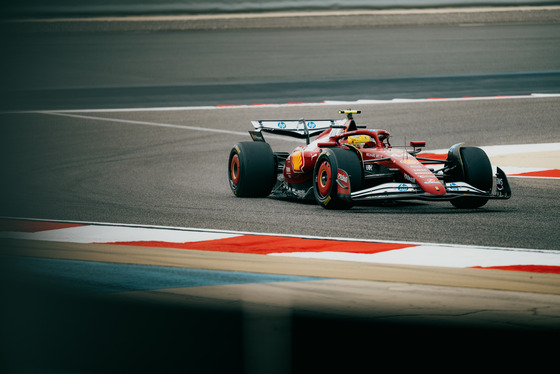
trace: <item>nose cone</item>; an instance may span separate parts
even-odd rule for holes
[[[428,168],[413,157],[407,157],[405,158],[395,160],[395,165],[398,165],[404,173],[407,180],[416,182],[425,192],[434,195],[442,195],[447,194],[444,185],[439,180]]]

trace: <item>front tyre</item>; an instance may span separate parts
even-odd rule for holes
[[[482,149],[474,147],[462,147],[460,150],[463,167],[463,180],[467,183],[481,190],[490,192],[492,188],[493,178],[491,163],[486,154]],[[452,205],[458,208],[465,209],[472,209],[482,207],[487,203],[489,199],[484,197],[463,197],[451,200]]]
[[[327,209],[348,209],[352,207],[351,201],[345,200],[339,196],[337,180],[339,170],[344,170],[348,175],[351,189],[359,190],[362,184],[363,174],[361,163],[358,157],[353,151],[346,149],[334,148],[330,148],[321,153],[315,165],[313,176],[313,185],[315,198],[318,204]]]
[[[272,150],[269,144],[264,142],[240,142],[235,145],[230,152],[228,166],[228,178],[230,187],[233,193],[239,197],[264,197],[269,195],[276,182],[276,167]]]

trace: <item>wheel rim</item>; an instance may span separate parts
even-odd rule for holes
[[[237,154],[235,154],[232,158],[230,166],[230,179],[233,186],[237,186],[237,185],[239,181],[240,170],[239,163],[239,158]]]
[[[332,182],[332,174],[331,165],[325,160],[320,166],[319,171],[318,169],[317,188],[319,193],[322,197],[326,197],[329,194]]]

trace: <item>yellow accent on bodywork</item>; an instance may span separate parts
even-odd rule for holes
[[[294,152],[296,153],[292,154],[292,164],[294,171],[301,171],[303,164],[303,153],[301,152]]]

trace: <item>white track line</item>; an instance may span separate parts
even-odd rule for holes
[[[409,99],[396,98],[388,100],[371,100],[367,99],[352,101],[338,101],[308,102],[295,103],[273,104],[251,104],[229,105],[193,106],[167,107],[150,107],[128,108],[86,109],[58,110],[37,110],[19,111],[7,112],[10,113],[58,114],[65,113],[108,113],[131,112],[160,111],[181,111],[204,110],[225,110],[248,109],[271,108],[296,107],[313,106],[335,106],[387,104],[418,103],[426,103],[458,101],[497,100],[526,99],[536,99],[543,98],[560,97],[560,93],[541,94],[540,92],[527,95],[482,96],[477,97],[441,98]]]
[[[150,126],[159,127],[180,129],[185,130],[206,131],[207,132],[220,133],[232,135],[241,135],[245,136],[248,134],[245,132],[241,132],[219,129],[208,128],[164,123],[120,119],[110,118],[91,116],[72,114],[65,112],[53,112],[50,111],[46,112],[39,112],[43,114],[61,116],[84,119],[101,121],[122,123],[138,125]]]

